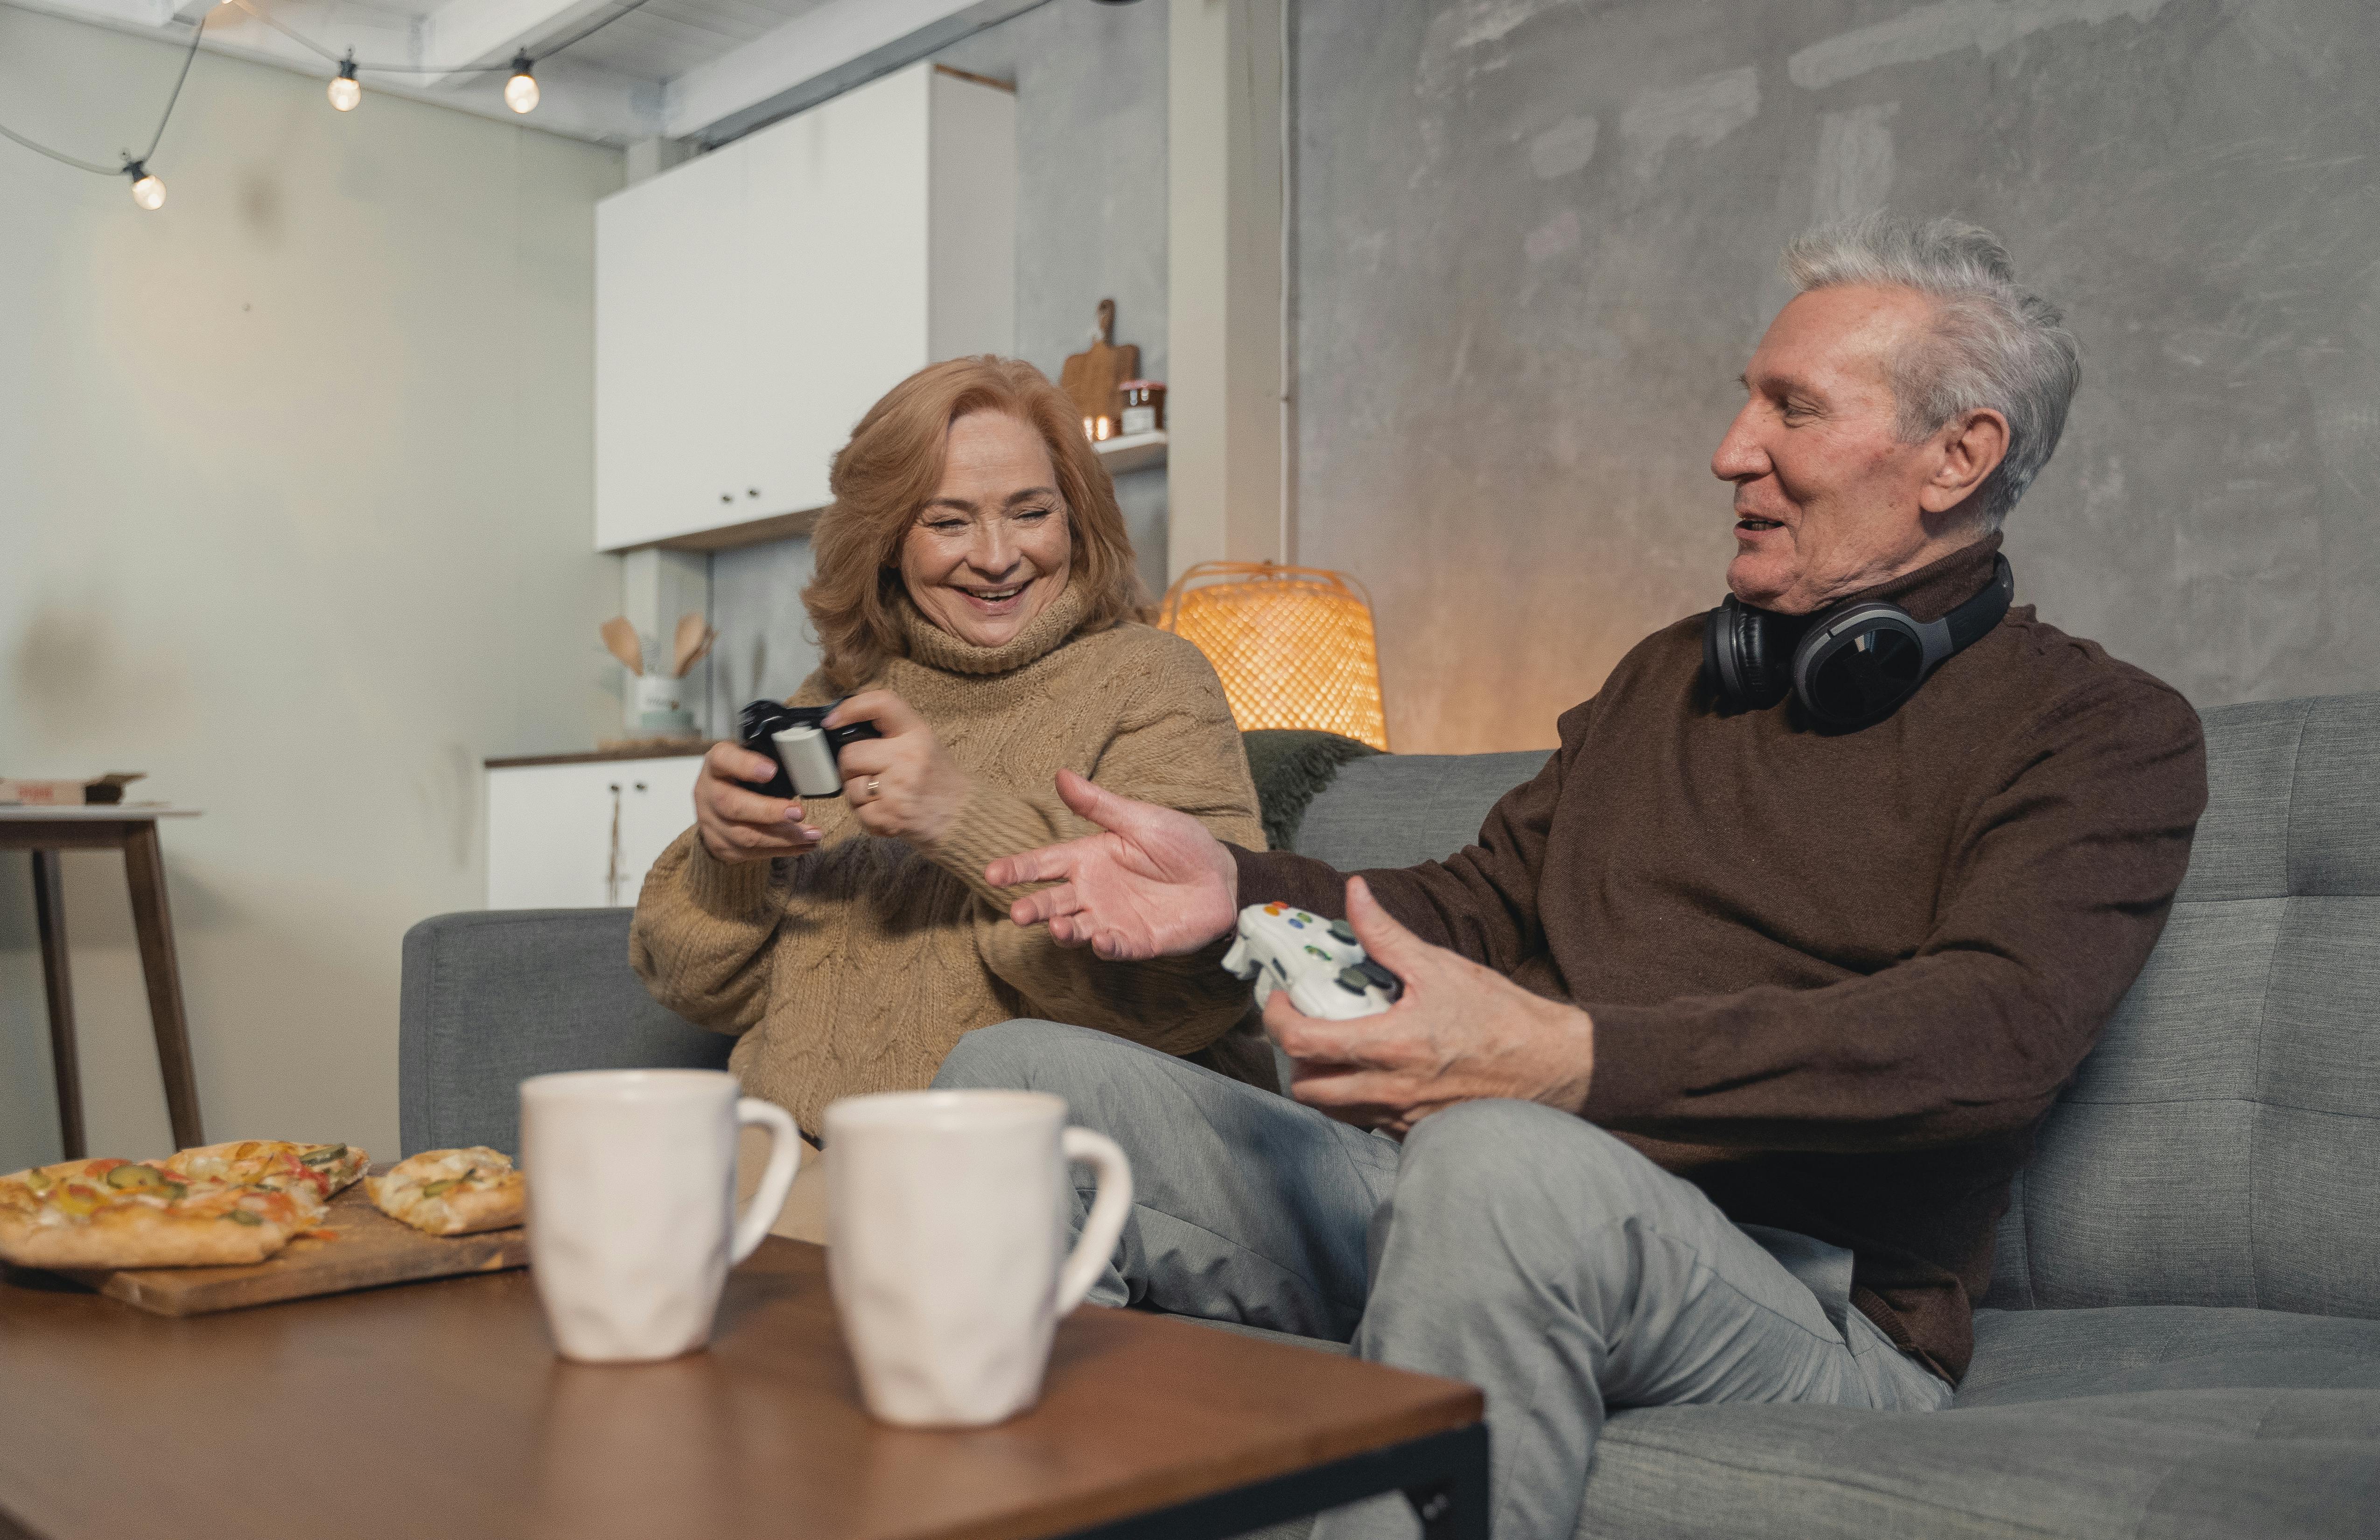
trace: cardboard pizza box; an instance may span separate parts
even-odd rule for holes
[[[95,779],[82,781],[19,779],[0,778],[0,805],[51,806],[120,805],[126,786],[145,777],[145,772],[109,772]]]

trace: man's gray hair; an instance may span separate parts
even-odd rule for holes
[[[1920,443],[1957,418],[1979,408],[1994,408],[2008,421],[2010,439],[2004,460],[1976,494],[1986,527],[1997,529],[2054,452],[2081,375],[2078,345],[2057,305],[2019,286],[2008,251],[1997,236],[1979,227],[1948,217],[1919,222],[1881,213],[1809,232],[1788,244],[1784,270],[1801,292],[1852,284],[1900,286],[1937,301],[1930,336],[1903,349],[1893,369],[1900,438]]]

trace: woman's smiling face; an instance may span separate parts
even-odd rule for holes
[[[947,431],[945,467],[939,488],[918,512],[901,546],[900,565],[907,593],[921,612],[941,628],[977,647],[994,648],[1011,641],[1067,585],[1072,552],[1071,522],[1046,444],[1032,427],[1002,412],[984,410],[956,418]]]

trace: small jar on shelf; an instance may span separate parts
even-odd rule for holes
[[[1163,430],[1166,385],[1161,382],[1135,378],[1123,382],[1117,387],[1121,402],[1120,432],[1126,436]]]

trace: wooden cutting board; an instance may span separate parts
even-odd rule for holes
[[[336,1233],[336,1240],[297,1239],[266,1261],[244,1266],[108,1270],[60,1269],[63,1275],[138,1308],[170,1316],[188,1316],[388,1284],[526,1267],[528,1260],[525,1229],[519,1227],[457,1237],[433,1237],[388,1218],[372,1206],[360,1181],[333,1197],[323,1227]]]
[[[1062,367],[1061,387],[1087,419],[1105,416],[1118,420],[1122,410],[1119,386],[1125,381],[1138,377],[1139,350],[1136,345],[1116,346],[1113,341],[1115,307],[1113,299],[1103,299],[1099,303],[1097,331],[1087,351],[1067,357]]]

